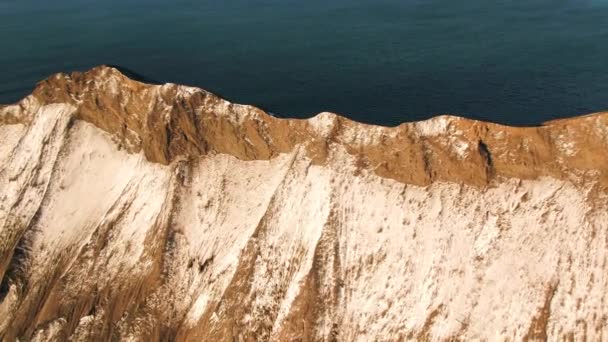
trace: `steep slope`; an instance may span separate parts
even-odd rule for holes
[[[85,73],[58,74],[40,83],[32,94],[17,104],[0,108],[0,338],[7,340],[130,340],[255,341],[505,339],[509,340],[604,339],[608,337],[608,145],[608,113],[600,113],[523,129],[447,116],[390,128],[360,124],[327,112],[308,120],[277,119],[254,107],[232,104],[204,90],[176,85],[147,85],[130,80],[113,68],[99,67]]]

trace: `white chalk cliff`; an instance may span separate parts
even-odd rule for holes
[[[0,340],[11,341],[104,340],[271,341],[530,340],[607,340],[608,332],[608,113],[601,113],[529,127],[510,127],[447,116],[390,128],[360,124],[327,112],[307,120],[273,118],[255,107],[232,104],[201,89],[175,85],[149,85],[130,80],[112,67],[99,67],[85,73],[58,74],[40,83],[32,94],[16,104],[0,107]]]

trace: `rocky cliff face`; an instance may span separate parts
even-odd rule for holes
[[[446,116],[389,128],[361,124],[327,112],[308,120],[277,119],[254,107],[233,104],[200,89],[169,84],[160,86],[138,83],[106,66],[84,73],[58,74],[39,84],[33,93],[18,104],[0,107],[0,338],[7,340],[76,340],[303,341],[496,339],[505,340],[607,339],[608,329],[608,113],[600,113],[523,129]]]

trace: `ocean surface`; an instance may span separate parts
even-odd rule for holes
[[[447,113],[514,125],[533,125],[547,120],[608,109],[608,0],[241,0],[0,0],[0,103],[11,103],[30,93],[36,82],[56,72],[88,69],[99,64],[116,65],[158,82],[171,82],[203,87],[235,102],[255,105],[283,117],[310,117],[321,111],[333,111],[363,122],[391,125]]]

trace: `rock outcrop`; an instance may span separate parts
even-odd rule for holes
[[[362,124],[328,112],[306,120],[274,118],[256,107],[233,104],[201,89],[171,84],[150,85],[132,81],[111,67],[99,67],[85,73],[58,74],[38,84],[33,93],[18,103],[0,108],[0,340],[52,340],[326,341],[466,340],[508,340],[607,339],[608,330],[608,112],[546,123],[537,127],[510,127],[449,116],[389,128]]]

